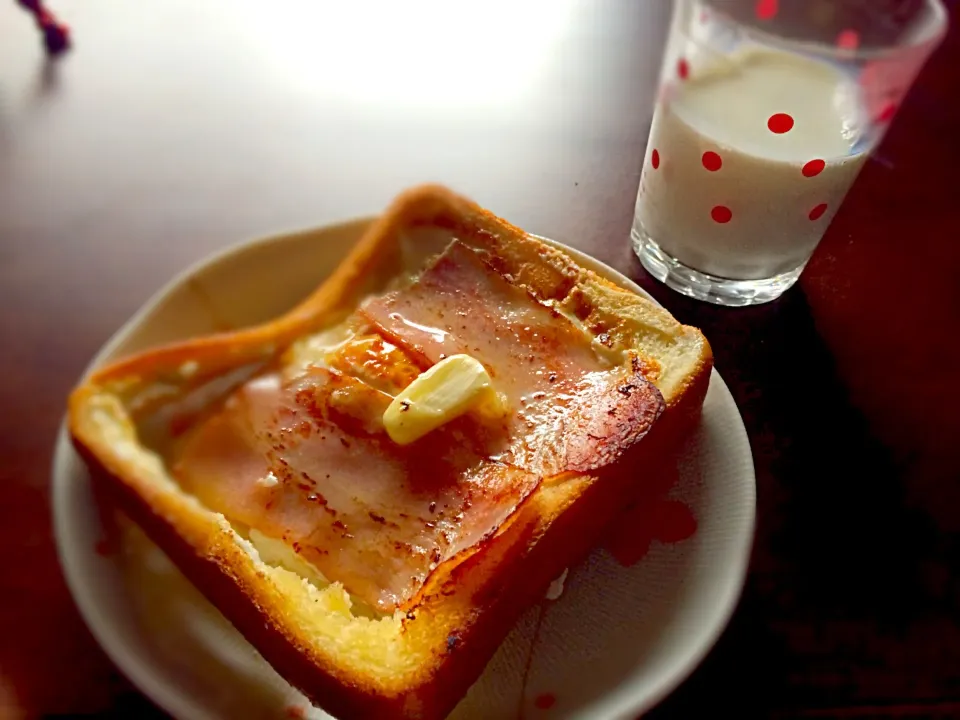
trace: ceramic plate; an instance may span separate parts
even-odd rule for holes
[[[743,585],[751,547],[755,515],[755,482],[750,447],[738,410],[722,378],[714,371],[698,431],[690,438],[678,467],[679,478],[666,499],[658,500],[646,518],[633,518],[633,528],[652,528],[653,537],[625,536],[593,551],[585,562],[570,569],[561,597],[527,610],[451,718],[607,718],[633,716],[653,706],[685,678],[713,645],[732,613]],[[135,527],[97,504],[86,470],[61,431],[53,463],[53,501],[58,548],[68,584],[89,627],[111,658],[146,695],[171,714],[181,719],[327,717],[288,685]],[[160,343],[266,321],[294,305],[334,269],[371,220],[363,220],[249,243],[230,249],[188,270],[158,293],[101,349],[92,366]],[[558,244],[581,264],[638,293],[644,292],[622,275],[579,252]]]

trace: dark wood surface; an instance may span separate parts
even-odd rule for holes
[[[725,710],[738,717],[960,717],[960,345],[960,201],[956,192],[960,160],[959,41],[954,33],[930,62],[875,159],[866,167],[798,287],[774,304],[751,309],[725,310],[684,300],[649,279],[631,254],[627,239],[668,11],[667,2],[491,2],[414,14],[414,10],[364,11],[302,3],[90,0],[53,5],[73,28],[76,48],[56,63],[45,61],[30,20],[9,2],[0,4],[0,515],[0,717],[95,713],[103,717],[159,716],[104,657],[78,617],[56,563],[49,511],[49,469],[52,444],[67,392],[97,348],[162,283],[187,264],[239,240],[377,211],[402,187],[426,180],[443,181],[531,231],[566,241],[629,273],[684,321],[704,328],[750,432],[758,475],[759,523],[751,573],[739,611],[709,659],[651,717],[696,719]]]

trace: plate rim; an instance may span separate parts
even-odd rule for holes
[[[70,544],[68,540],[75,534],[67,483],[72,479],[69,464],[76,450],[70,442],[65,414],[58,428],[51,465],[51,508],[57,557],[69,591],[85,624],[99,645],[121,673],[153,703],[176,718],[213,718],[184,691],[178,691],[153,673],[134,643],[127,642],[121,633],[113,632],[111,619],[100,611],[91,583],[80,573],[76,559],[95,551],[79,543]],[[692,641],[687,657],[662,673],[654,689],[637,702],[630,702],[619,710],[641,714],[656,706],[686,680],[701,663],[726,629],[743,593],[748,573],[756,529],[756,478],[751,445],[738,407],[722,377],[715,368],[711,370],[710,386],[716,383],[735,413],[740,425],[735,429],[742,438],[749,462],[743,469],[750,505],[731,572],[733,578],[713,622]],[[215,251],[190,264],[157,289],[104,343],[78,377],[78,382],[103,363],[143,322],[146,317],[189,280],[243,252],[273,244],[278,244],[306,234],[342,232],[353,226],[366,226],[376,219],[377,215],[360,215],[352,218],[312,227],[283,231],[238,242]],[[644,289],[614,268],[569,245],[535,233],[526,233],[566,253],[579,263],[590,267],[659,306],[664,307]]]

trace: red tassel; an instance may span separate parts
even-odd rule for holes
[[[42,0],[17,0],[22,7],[33,15],[38,28],[42,32],[45,48],[50,55],[57,55],[70,47],[70,35],[69,28],[58,20],[55,15],[44,6]]]

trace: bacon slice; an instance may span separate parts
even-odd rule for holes
[[[507,281],[464,244],[456,240],[409,288],[367,301],[360,310],[381,332],[402,348],[432,364],[453,353],[468,353],[483,363],[499,389],[505,393],[516,412],[507,428],[508,441],[500,456],[501,460],[548,477],[567,471],[584,472],[607,464],[643,435],[662,410],[660,394],[638,371],[608,367],[593,351],[591,340],[565,317]]]
[[[592,349],[589,338],[558,312],[543,305],[525,291],[512,285],[483,262],[477,253],[455,240],[441,256],[409,288],[368,300],[360,309],[384,334],[412,354],[422,357],[430,365],[456,352],[470,354],[484,364],[498,387],[514,405],[537,391],[555,393],[577,381],[586,373],[606,369]]]
[[[358,313],[373,329],[327,357],[326,367],[311,366],[304,374],[285,379],[279,371],[250,380],[189,435],[173,468],[184,488],[233,521],[285,541],[331,580],[340,581],[355,598],[385,612],[410,604],[433,568],[495,531],[543,479],[565,472],[586,472],[608,464],[646,433],[664,407],[659,392],[634,369],[608,366],[594,354],[590,339],[572,323],[496,273],[475,252],[455,241],[412,286],[366,302]],[[465,415],[409,446],[400,448],[384,434],[380,420],[389,400],[422,369],[458,351],[468,353],[482,362],[514,410],[501,427],[491,427]]]
[[[221,411],[202,424],[188,439],[174,470],[185,489],[235,522],[255,528],[269,536],[283,539],[329,579],[341,581],[351,594],[378,609],[391,610],[413,597],[433,567],[493,532],[538,484],[538,475],[486,459],[469,444],[459,428],[450,427],[434,432],[429,440],[402,449],[383,434],[367,434],[338,408],[336,397],[359,412],[366,409],[372,417],[381,415],[385,406],[376,390],[333,371],[315,368],[307,375],[285,385],[277,374],[260,377],[244,386]],[[279,483],[266,488],[261,480],[271,472]]]

